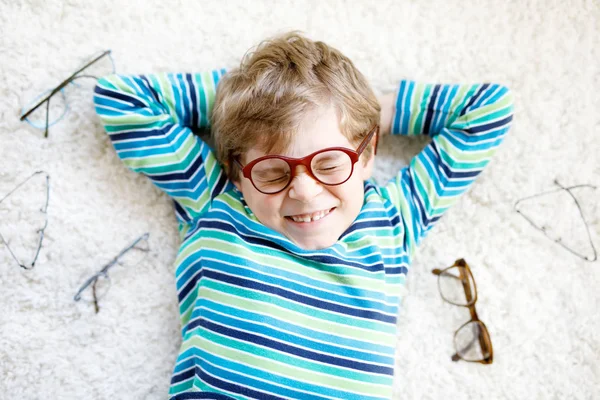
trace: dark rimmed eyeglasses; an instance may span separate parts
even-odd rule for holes
[[[490,365],[493,361],[493,348],[488,330],[484,323],[479,320],[475,307],[477,299],[477,288],[471,270],[464,259],[458,259],[453,265],[443,270],[435,269],[431,272],[438,276],[438,288],[443,299],[450,304],[468,308],[472,318],[457,329],[454,336],[455,353],[452,357],[452,361],[462,360]]]
[[[331,147],[320,150],[301,158],[294,158],[277,155],[269,155],[258,158],[244,166],[236,159],[234,160],[241,169],[244,177],[250,180],[254,187],[263,194],[276,194],[286,189],[296,174],[297,167],[301,165],[305,167],[308,174],[317,181],[325,185],[334,186],[344,184],[352,175],[354,166],[373,137],[379,133],[379,126],[375,126],[364,139],[356,150],[340,147]],[[376,141],[374,154],[378,143]]]
[[[23,111],[20,117],[20,121],[26,121],[31,125],[39,129],[44,129],[44,137],[48,138],[48,131],[49,127],[64,117],[68,110],[68,106],[63,89],[68,85],[81,78],[88,78],[98,80],[100,76],[115,72],[114,63],[111,56],[111,50],[106,50],[98,54],[93,56],[70,76],[54,88],[43,93],[39,96],[39,100],[34,100],[32,106]],[[60,100],[55,106],[51,108],[51,100],[57,93],[61,94]],[[45,103],[45,117],[38,111]]]

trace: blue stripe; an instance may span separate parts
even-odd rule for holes
[[[403,95],[405,91],[406,81],[402,80],[400,84],[398,91],[398,93],[395,104],[395,111],[393,119],[393,124],[391,132],[392,134],[396,134],[403,133],[401,130],[400,119],[400,115],[403,109],[401,103],[402,99],[402,95]]]
[[[181,393],[171,397],[170,400],[236,400],[235,398],[228,396],[220,394],[204,392],[184,392],[186,393]]]
[[[95,86],[95,93],[99,95],[105,96],[122,101],[128,102],[131,107],[135,107],[144,108],[147,106],[146,105],[134,97],[128,95],[124,93],[113,90],[105,89],[99,85],[105,83],[101,81],[100,83]]]
[[[190,292],[194,290],[198,282],[203,276],[203,270],[198,268],[190,268],[189,274],[190,272],[191,277],[183,287],[177,289],[181,289],[178,294],[178,299],[180,303],[185,299]],[[196,265],[200,261],[196,261]]]
[[[509,116],[501,120],[469,128],[464,130],[466,132],[472,134],[476,134],[494,129],[505,126],[508,128],[509,123],[512,121],[513,117],[514,116],[510,115]]]
[[[318,349],[320,353],[326,353],[334,357],[352,358],[360,362],[376,364],[383,364],[389,366],[394,364],[393,358],[363,352],[346,348],[335,346],[336,342],[334,338],[333,344],[322,343],[287,333],[283,330],[265,326],[263,321],[259,324],[238,318],[243,318],[247,320],[246,311],[238,310],[232,317],[216,313],[212,311],[213,307],[205,308],[200,304],[192,316],[193,323],[190,323],[190,329],[192,329],[199,320],[204,319],[211,321],[223,326],[238,330],[255,333],[260,336],[265,336],[275,341],[282,342],[295,345],[301,348]]]
[[[323,310],[351,316],[366,320],[372,320],[387,323],[395,323],[397,317],[386,315],[376,311],[359,309],[315,299],[264,283],[237,277],[226,275],[217,271],[204,269],[202,273],[204,277],[236,286],[240,288],[249,289],[277,296],[298,303]]]
[[[220,379],[213,377],[204,372],[198,365],[195,370],[195,375],[202,381],[212,386],[214,386],[226,391],[240,394],[252,398],[264,400],[287,400],[287,399],[270,394],[260,391],[252,389],[239,385],[230,383]]]
[[[171,85],[173,93],[177,118],[179,123],[185,126],[188,126],[187,121],[188,116],[186,110],[187,96],[185,95],[184,82],[175,74],[167,74],[168,80]]]
[[[470,108],[475,102],[485,91],[488,87],[490,85],[486,83],[481,86],[474,96],[472,96],[469,100],[467,104],[461,111],[459,115],[461,116],[465,115],[468,111],[471,111]]]
[[[272,326],[294,335],[298,335],[312,338],[321,342],[334,343],[341,346],[358,349],[368,352],[377,353],[381,364],[392,364],[394,361],[392,357],[394,348],[366,341],[362,341],[341,336],[331,333],[322,332],[297,324],[289,323],[278,318],[274,318],[266,314],[260,314],[258,312],[243,310],[242,318],[260,322],[266,325]],[[203,298],[199,302],[198,306],[209,308],[219,313],[230,315],[236,315],[240,314],[240,309],[232,307]],[[380,354],[387,354],[389,357],[384,356]]]
[[[312,286],[305,285],[301,283],[259,273],[261,265],[249,261],[245,258],[232,255],[228,259],[226,264],[219,261],[223,258],[223,252],[207,249],[202,254],[204,267],[213,269],[230,275],[234,275],[242,279],[249,279],[267,282],[271,285],[284,287],[292,291],[297,291],[309,296],[346,306],[365,309],[378,309],[382,312],[391,314],[396,311],[394,306],[388,305],[383,303],[384,298],[373,299],[362,297],[349,297],[346,293],[338,294],[320,290]],[[316,286],[320,282],[315,282]]]
[[[293,346],[247,332],[245,332],[230,328],[221,325],[202,318],[190,324],[189,330],[199,326],[213,332],[246,342],[265,347],[310,360],[354,370],[383,375],[393,375],[393,367],[382,366],[344,359],[325,354],[323,354]]]
[[[173,149],[181,147],[187,139],[187,135],[176,125],[171,123],[167,123],[161,127],[151,130],[147,130],[143,132],[131,132],[127,138],[119,135],[113,135],[113,147],[124,157],[128,158],[130,154],[147,156],[166,155],[173,155]],[[144,132],[146,135],[144,138]]]
[[[313,393],[319,393],[325,396],[328,396],[327,400],[331,397],[348,400],[364,400],[364,397],[358,397],[350,393],[337,390],[322,386],[299,381],[290,377],[286,377],[282,375],[275,375],[256,368],[252,368],[241,363],[236,363],[224,358],[218,357],[202,350],[198,349],[195,353],[201,358],[212,364],[231,371],[235,371],[242,375],[251,376],[272,382],[275,382],[288,388],[283,388],[272,385],[268,389],[264,383],[259,381],[252,387],[258,387],[264,390],[267,389],[272,393],[276,395],[295,396],[292,398],[311,399],[322,399],[324,398]],[[289,387],[294,388],[301,388],[305,391],[301,393],[291,392]],[[243,376],[233,378],[236,383],[242,383]],[[312,392],[313,394],[309,393],[304,392]]]
[[[175,206],[175,211],[180,221],[189,221],[192,219],[191,218],[187,211],[185,211],[181,205],[173,199],[174,208]]]
[[[197,108],[197,103],[198,99],[195,90],[195,86],[193,82],[193,78],[191,74],[188,73],[184,75],[186,83],[190,89],[190,103],[189,107],[190,107],[192,111],[191,126],[195,127],[199,126],[199,118]]]
[[[204,160],[200,154],[194,155],[192,152],[189,156],[190,162],[192,158],[194,160],[191,163],[187,162],[182,163],[182,165],[188,165],[187,169],[182,172],[173,172],[166,174],[154,174],[151,176],[154,181],[161,183],[165,183],[164,187],[166,188],[177,187],[181,184],[172,182],[182,180],[190,182],[185,186],[194,187],[204,176],[204,174],[198,172],[203,169],[203,164]]]
[[[447,100],[450,98],[449,95],[451,88],[449,85],[443,85],[437,100],[436,111],[434,115],[431,130],[431,135],[435,135],[437,133],[441,131],[444,126],[447,115],[446,106],[447,108]]]
[[[407,87],[405,88],[406,92],[404,104],[403,106],[405,111],[402,122],[402,128],[401,132],[404,134],[412,134],[409,130],[410,126],[410,114],[409,110],[411,110],[411,105],[414,88],[415,84],[412,82],[407,82]]]
[[[178,78],[182,92],[183,97],[182,102],[182,112],[186,126],[193,126],[193,110],[194,108],[191,102],[191,97],[190,93],[194,91],[193,87],[190,87],[189,83],[185,78],[185,74],[178,74]]]
[[[198,125],[192,125],[195,127],[204,127],[208,125],[207,112],[208,114],[208,107],[206,99],[206,89],[203,83],[202,85],[203,79],[202,74],[195,74],[194,76],[198,83],[194,86],[198,89],[198,98],[199,96],[197,107],[199,115]]]
[[[423,126],[423,130],[422,132],[426,134],[430,132],[432,120],[436,112],[435,105],[436,100],[437,100],[440,89],[440,85],[434,85],[433,91],[428,101],[428,106],[426,110],[425,119]]]
[[[205,369],[207,373],[231,382],[235,382],[240,387],[251,390],[259,390],[264,393],[268,393],[273,396],[283,396],[287,399],[296,398],[294,399],[319,400],[331,400],[317,395],[301,392],[290,388],[282,387],[278,385],[283,383],[281,378],[270,375],[267,382],[253,378],[260,374],[253,373],[250,377],[241,374],[242,371],[234,370],[235,372],[221,368],[225,365],[211,363],[205,362],[206,358],[203,357],[200,363],[200,368]],[[292,387],[300,388],[301,383],[295,380]],[[319,386],[316,390],[323,393],[323,388]],[[302,384],[302,389],[307,390],[308,388]],[[264,397],[257,397],[261,399]]]
[[[287,249],[282,245],[267,238],[258,237],[248,229],[248,226],[243,225],[233,226],[229,223],[224,223],[220,221],[202,219],[197,226],[198,229],[207,228],[220,230],[232,233],[238,236],[245,242],[251,245],[262,246],[283,253],[288,253]],[[365,265],[361,263],[340,258],[337,256],[325,254],[317,254],[313,255],[307,254],[302,256],[303,260],[320,264],[333,265],[342,265],[345,267],[351,267],[370,272],[378,272],[382,270],[382,266],[378,264],[373,266],[369,265]],[[263,225],[259,225],[261,228],[266,230]]]

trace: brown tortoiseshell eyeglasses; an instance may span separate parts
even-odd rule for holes
[[[470,268],[464,259],[459,259],[451,266],[443,270],[435,269],[431,272],[438,276],[438,288],[443,299],[451,304],[468,308],[472,318],[456,330],[454,338],[455,353],[452,357],[452,361],[462,360],[490,365],[493,361],[493,348],[488,330],[484,323],[480,321],[475,308],[475,304],[477,300],[477,293],[476,284]]]

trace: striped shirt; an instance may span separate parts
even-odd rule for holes
[[[428,134],[433,140],[383,187],[367,180],[364,185],[364,204],[357,218],[333,246],[319,250],[304,250],[278,232],[261,224],[229,181],[209,146],[191,132],[193,128],[207,128],[217,85],[225,70],[198,74],[158,74],[134,76],[113,75],[100,80],[95,90],[95,108],[119,156],[130,169],[148,176],[154,184],[173,198],[182,242],[176,259],[176,281],[182,329],[182,343],[171,380],[170,395],[178,399],[312,399],[379,400],[391,398],[399,295],[416,247],[448,208],[464,193],[489,161],[511,125],[513,106],[509,89],[497,84],[457,85],[422,84],[403,80],[398,86],[392,134]]]

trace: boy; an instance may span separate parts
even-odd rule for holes
[[[98,82],[95,97],[96,109],[121,159],[133,170],[145,174],[160,188],[173,197],[181,235],[181,244],[176,261],[176,278],[182,325],[182,345],[171,382],[170,395],[182,399],[390,399],[392,390],[398,295],[417,245],[449,206],[454,204],[488,162],[512,121],[512,97],[506,88],[498,85],[425,85],[403,80],[394,96],[383,99],[383,111],[365,79],[345,56],[328,45],[291,33],[261,44],[254,53],[246,55],[238,69],[201,74],[165,74],[107,77]],[[378,133],[431,135],[433,141],[385,186],[378,186],[370,179]],[[191,131],[209,126],[209,116],[217,155]]]

